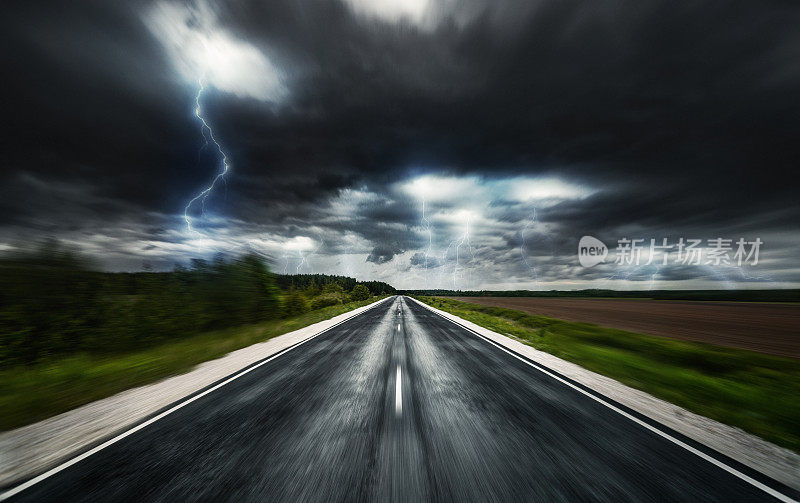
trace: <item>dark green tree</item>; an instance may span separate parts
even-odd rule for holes
[[[353,301],[359,301],[368,299],[371,295],[370,290],[366,286],[362,284],[357,284],[353,289],[350,295]]]
[[[288,292],[284,299],[283,314],[287,317],[296,316],[304,313],[309,310],[309,303],[305,296],[298,290],[293,289]]]

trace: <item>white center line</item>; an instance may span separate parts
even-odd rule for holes
[[[398,323],[397,328],[398,332],[401,328],[401,324],[399,323]]]
[[[398,364],[396,372],[396,386],[395,393],[396,391],[395,402],[395,412],[398,417],[402,415],[402,375],[401,366]]]

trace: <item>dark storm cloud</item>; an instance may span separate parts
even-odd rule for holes
[[[426,267],[429,269],[434,269],[443,265],[442,260],[438,256],[429,254],[426,258],[425,253],[421,252],[416,252],[410,259],[409,264],[414,267]]]
[[[411,175],[442,172],[498,179],[518,174],[556,176],[598,189],[591,195],[540,208],[539,220],[559,230],[521,242],[518,231],[530,209],[500,202],[491,212],[506,227],[482,260],[519,265],[519,246],[536,255],[563,255],[583,233],[616,240],[627,225],[665,234],[798,231],[795,172],[800,162],[800,146],[795,137],[800,125],[800,6],[793,2],[536,1],[442,3],[437,18],[421,25],[372,17],[354,11],[346,1],[223,2],[213,8],[222,29],[260,49],[281,70],[288,93],[284,102],[269,104],[211,89],[204,99],[208,114],[233,161],[233,172],[223,190],[212,194],[208,207],[253,232],[273,232],[288,237],[318,234],[324,251],[342,252],[336,237],[347,233],[359,236],[370,264],[389,263],[399,254],[424,248],[416,202],[392,193],[394,184]],[[192,117],[193,83],[182,81],[164,49],[143,21],[151,2],[21,3],[8,7],[1,25],[9,133],[4,136],[3,213],[6,225],[21,229],[112,228],[115,221],[170,229],[186,202],[216,171],[215,157],[201,146],[200,131]],[[331,202],[361,188],[377,197],[353,206],[351,214],[331,217]],[[47,202],[56,193],[57,209]]]
[[[378,264],[382,264],[391,261],[394,257],[395,251],[389,247],[383,246],[376,246],[370,253],[367,257],[366,262],[372,262]]]

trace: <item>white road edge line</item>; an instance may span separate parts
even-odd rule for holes
[[[724,463],[636,417],[593,394],[588,392],[552,373],[539,364],[532,362],[475,331],[444,316],[426,304],[412,298],[416,302],[441,317],[478,336],[492,345],[554,379],[568,386],[605,406],[636,423],[722,469],[785,503],[797,503],[797,501]]]
[[[18,494],[36,484],[85,459],[119,441],[154,423],[160,419],[224,386],[229,383],[300,346],[339,325],[369,310],[365,310],[360,313],[345,319],[315,334],[240,372],[207,390],[192,397],[180,403],[144,422],[106,441],[90,450],[63,463],[49,470],[30,480],[8,490],[0,495],[0,502]],[[383,299],[372,304],[373,308],[388,299]]]
[[[395,401],[395,412],[398,417],[402,415],[402,374],[401,367],[398,363],[396,371]]]

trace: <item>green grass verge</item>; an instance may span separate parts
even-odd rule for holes
[[[140,351],[117,355],[103,356],[80,354],[28,367],[18,367],[0,370],[0,430],[7,430],[37,421],[128,389],[191,370],[197,364],[220,357],[230,352],[330,318],[376,301],[372,299],[330,306],[291,318],[203,333]]]
[[[792,359],[766,355],[750,351],[639,334],[593,324],[563,321],[512,310],[432,297],[416,297],[421,301],[499,333],[511,336],[535,348],[572,362],[699,414],[742,429],[777,444],[800,452],[800,362]]]

